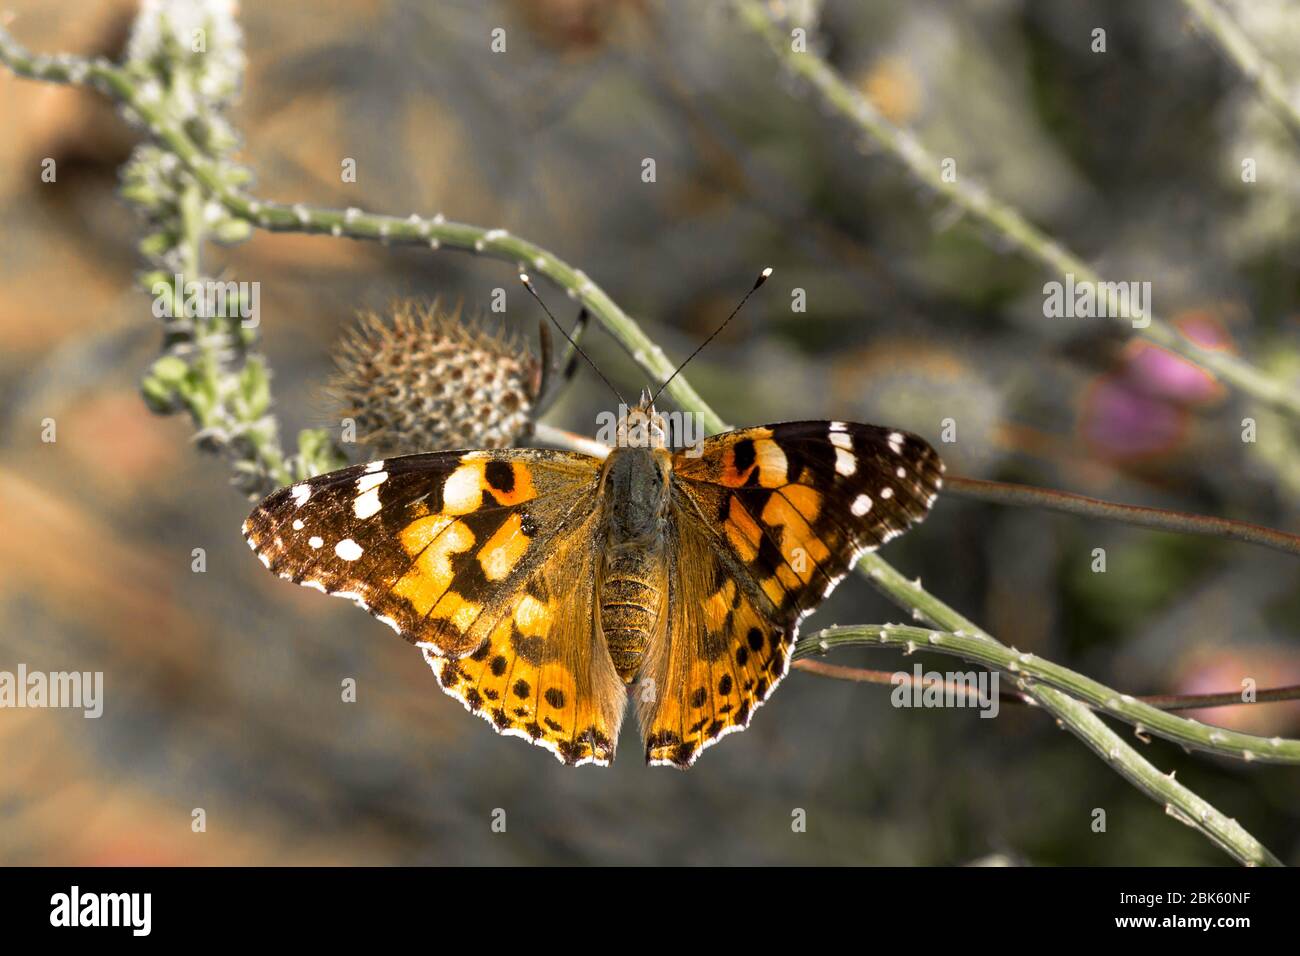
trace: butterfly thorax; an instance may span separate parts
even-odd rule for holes
[[[636,676],[661,614],[666,594],[665,555],[670,489],[671,457],[663,448],[632,447],[615,449],[604,464],[604,480],[606,539],[597,581],[601,628],[617,673],[629,685]]]

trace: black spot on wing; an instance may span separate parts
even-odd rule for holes
[[[734,464],[737,473],[742,474],[754,465],[756,460],[756,452],[753,440],[746,438],[735,443],[733,447]]]
[[[487,483],[495,490],[504,493],[509,493],[514,489],[515,479],[514,469],[508,462],[492,459],[486,463],[484,472]]]

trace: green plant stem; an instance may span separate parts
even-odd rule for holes
[[[1240,691],[1184,695],[1143,695],[1134,699],[1163,711],[1202,709],[1230,706],[1240,706],[1300,700],[1300,684],[1281,687],[1259,689],[1252,700],[1244,700]],[[913,684],[913,677],[905,672],[870,669],[829,663],[804,656],[794,661],[794,666],[802,671],[830,678],[854,682],[884,685]],[[1005,703],[1016,705],[1033,702],[1020,693],[1002,691],[1000,699]],[[962,693],[972,699],[978,699],[978,694],[955,682],[948,682],[945,687],[951,686],[955,693]]]
[[[921,649],[934,649],[1006,673],[1021,691],[1027,691],[1034,682],[1049,685],[1133,725],[1139,734],[1147,731],[1193,749],[1244,759],[1287,764],[1300,764],[1300,741],[1278,737],[1264,738],[1181,718],[1147,704],[1128,694],[1119,694],[1101,683],[1055,663],[976,636],[893,624],[881,626],[832,627],[800,640],[795,657],[808,656],[840,645],[871,644],[902,648],[910,652]]]
[[[1258,400],[1300,419],[1300,391],[1294,385],[1277,381],[1245,361],[1227,353],[1206,350],[1186,338],[1161,317],[1150,315],[1146,327],[1136,327],[1123,314],[1113,288],[1082,259],[1024,218],[1016,209],[992,196],[984,187],[963,175],[950,182],[943,176],[939,157],[929,152],[914,134],[889,122],[872,104],[813,52],[794,52],[790,35],[774,22],[760,0],[730,0],[742,23],[765,41],[785,70],[811,85],[836,114],[890,153],[916,180],[941,195],[1051,273],[1062,276],[1072,273],[1077,283],[1092,284],[1105,299],[1120,328],[1139,335],[1179,355]]]
[[[1128,745],[1080,701],[1063,694],[1065,710],[1078,726],[1075,730],[1087,744],[1120,773],[1145,792],[1159,794],[1169,815],[1203,832],[1225,851],[1248,865],[1281,865],[1280,861],[1242,827],[1176,781],[1173,774],[1163,775],[1144,760],[1137,764],[1126,758],[1123,751]],[[995,651],[985,639],[898,625],[882,627],[832,628],[800,640],[796,650],[796,657],[823,653],[831,647],[863,644],[890,645],[910,651],[922,646],[948,651],[966,659],[1008,671],[1022,684],[1027,673],[1020,655],[1001,647],[1002,654]],[[1021,667],[1020,675],[1010,668]],[[1066,680],[1059,672],[1055,678]],[[1079,690],[1088,689],[1079,683]]]
[[[64,82],[85,82],[100,89],[130,108],[157,139],[179,158],[210,194],[235,215],[264,230],[340,236],[399,244],[425,245],[435,249],[444,246],[481,253],[512,262],[531,273],[544,275],[584,303],[605,327],[614,332],[640,365],[663,382],[675,368],[660,348],[644,334],[625,312],[582,272],[546,250],[503,229],[485,228],[446,220],[441,214],[426,218],[378,215],[355,209],[322,209],[260,201],[234,189],[220,176],[216,164],[206,156],[179,126],[169,122],[155,106],[139,101],[135,83],[126,70],[101,60],[83,61],[70,57],[36,57],[21,48],[0,28],[0,59],[21,76]],[[723,430],[722,420],[705,406],[699,395],[680,375],[666,390],[681,408],[700,408],[709,430]]]
[[[1212,0],[1182,0],[1183,4],[1212,41],[1254,87],[1263,101],[1296,140],[1300,143],[1300,107],[1293,98],[1281,74],[1273,63],[1264,57],[1228,13]]]
[[[1165,509],[1122,504],[1052,489],[948,475],[945,479],[945,492],[950,495],[1000,504],[1035,507],[1133,525],[1180,533],[1201,535],[1248,542],[1300,557],[1300,536],[1250,523]]]
[[[910,652],[922,647],[945,651],[1009,674],[1027,694],[1033,680],[1048,681],[1125,720],[1141,715],[1139,730],[1149,724],[1156,733],[1155,722],[1171,720],[1183,725],[1189,723],[1126,697],[1113,697],[1109,688],[1058,665],[1048,665],[1039,658],[1006,648],[982,636],[973,636],[900,625],[831,628],[801,639],[796,648],[795,657],[822,654],[833,647],[868,644],[894,646]],[[1048,697],[1061,720],[1122,775],[1155,799],[1163,799],[1166,813],[1207,835],[1215,844],[1246,865],[1282,866],[1279,860],[1238,823],[1177,782],[1173,774],[1163,775],[1144,760],[1134,761],[1125,754],[1128,744],[1075,697],[1054,690]],[[1271,749],[1287,751],[1287,763],[1300,758],[1300,742],[1279,740],[1275,748],[1271,741],[1263,742]],[[1217,744],[1208,735],[1182,741],[1188,746],[1217,751]],[[1248,739],[1252,745],[1262,739],[1206,727],[1204,731]]]
[[[582,272],[538,246],[500,229],[487,229],[444,220],[441,216],[402,218],[369,214],[356,210],[337,211],[259,202],[227,186],[212,163],[179,127],[167,122],[138,97],[129,72],[101,61],[78,61],[65,57],[33,57],[0,28],[0,59],[20,75],[56,81],[90,83],[132,109],[150,130],[228,210],[252,224],[273,231],[328,234],[353,238],[462,248],[504,259],[548,278],[586,305],[591,313],[656,381],[665,381],[675,369],[664,353],[614,301]],[[1201,798],[1159,772],[1082,703],[1053,688],[1036,684],[1025,691],[1135,786],[1245,865],[1277,861],[1237,824],[1221,825],[1222,815]],[[996,645],[994,640],[917,584],[912,584],[877,555],[867,555],[856,569],[901,606],[947,630],[964,630]],[[710,432],[726,430],[725,424],[680,374],[666,390],[681,409],[695,413]]]
[[[1025,688],[1025,693],[1046,710],[1064,727],[1081,739],[1114,769],[1151,799],[1162,804],[1171,815],[1195,828],[1239,862],[1247,865],[1274,864],[1277,860],[1236,822],[1231,821],[1196,794],[1159,772],[1126,741],[1108,727],[1083,703],[1052,687],[1035,685]],[[972,635],[997,647],[1004,647],[991,636],[922,587],[920,580],[910,581],[876,554],[867,554],[856,568],[892,601],[912,610],[913,616],[953,633]]]

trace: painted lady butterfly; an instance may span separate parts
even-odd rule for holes
[[[688,768],[704,749],[747,724],[787,671],[800,620],[823,600],[860,557],[925,518],[941,484],[942,463],[926,441],[905,432],[845,422],[793,422],[727,432],[704,440],[701,449],[671,452],[651,400],[645,399],[620,422],[620,444],[604,459],[558,450],[511,449],[411,455],[350,467],[284,488],[266,497],[242,526],[249,545],[268,569],[301,585],[352,600],[421,649],[443,689],[500,731],[548,748],[565,764],[610,763],[629,696],[636,700],[648,763]]]

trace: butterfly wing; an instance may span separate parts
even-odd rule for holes
[[[354,601],[422,650],[445,690],[504,732],[512,732],[547,747],[567,762],[611,759],[625,697],[605,651],[595,643],[593,575],[556,574],[594,561],[600,460],[557,450],[506,449],[405,456],[344,469],[281,489],[266,498],[244,523],[247,542],[268,569],[293,582]],[[525,687],[530,691],[510,698],[504,690]]]
[[[699,455],[679,451],[673,458],[673,557],[666,636],[648,648],[643,673],[658,693],[639,707],[649,763],[688,767],[703,750],[729,732],[742,729],[787,671],[800,620],[825,598],[860,557],[924,519],[941,485],[943,466],[936,452],[921,438],[898,430],[841,422],[794,422],[724,433],[706,440]]]
[[[522,738],[552,751],[563,763],[608,765],[613,759],[618,733],[628,696],[597,627],[595,609],[597,549],[593,546],[601,515],[595,512],[556,542],[550,557],[531,571],[521,590],[511,597],[507,607],[498,610],[488,638],[476,651],[458,660],[440,656],[425,647],[424,654],[444,690],[491,723],[499,733]]]

